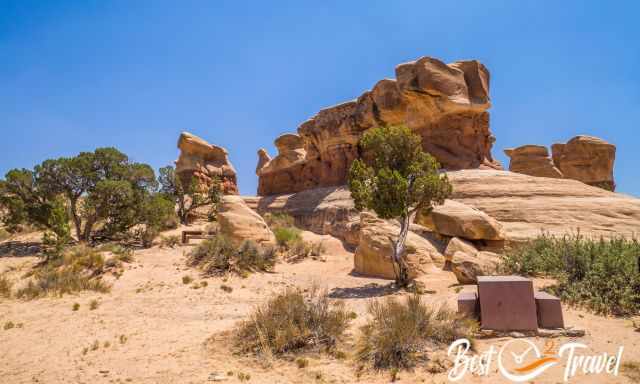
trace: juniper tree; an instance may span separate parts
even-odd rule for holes
[[[167,166],[159,169],[159,174],[160,192],[164,194],[175,202],[177,209],[177,214],[179,219],[182,224],[188,224],[189,215],[197,208],[208,205],[212,205],[211,213],[215,213],[222,196],[222,184],[219,178],[213,178],[208,186],[199,184],[197,179],[193,176],[185,177],[176,173],[173,166]]]
[[[445,199],[451,194],[452,188],[446,175],[441,175],[438,171],[439,166],[434,157],[423,151],[420,137],[414,134],[405,126],[394,126],[390,127],[376,127],[365,132],[359,143],[360,158],[355,160],[350,167],[348,178],[348,186],[357,210],[373,210],[381,219],[397,219],[400,224],[400,231],[396,239],[391,239],[393,252],[392,258],[397,285],[406,286],[409,282],[405,251],[405,244],[410,224],[419,210],[430,211],[436,205],[443,204]]]

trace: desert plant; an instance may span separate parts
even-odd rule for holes
[[[186,285],[190,284],[193,280],[193,278],[192,277],[188,275],[184,275],[182,278],[182,282],[185,286]]]
[[[176,174],[175,169],[170,165],[159,170],[160,175],[158,179],[161,186],[160,191],[174,202],[177,208],[177,214],[182,224],[187,224],[190,214],[196,209],[207,205],[211,205],[210,218],[215,218],[218,204],[219,204],[222,196],[222,182],[217,178],[212,179],[210,183],[206,186],[199,184],[195,177]]]
[[[89,308],[90,310],[94,310],[98,308],[99,304],[99,303],[96,299],[92,299],[89,304]]]
[[[9,298],[11,297],[12,282],[5,276],[4,275],[0,275],[0,297]]]
[[[348,176],[348,185],[357,210],[361,211],[367,209],[374,211],[381,219],[397,219],[400,223],[400,229],[397,239],[392,240],[392,256],[397,286],[407,286],[410,282],[405,256],[405,244],[410,224],[418,211],[430,211],[435,205],[442,204],[453,190],[446,176],[438,173],[438,162],[431,156],[422,150],[422,139],[405,126],[395,126],[393,127],[378,127],[367,130],[359,142],[359,150],[362,155],[362,159],[356,159],[351,165]]]
[[[104,259],[101,253],[92,248],[84,246],[78,246],[70,249],[61,257],[38,266],[29,274],[30,279],[25,286],[16,291],[15,296],[19,298],[33,299],[50,294],[61,295],[86,290],[105,292],[109,291],[109,286],[101,280],[100,276],[104,269]]]
[[[288,244],[292,243],[301,239],[300,230],[294,227],[277,227],[273,230],[276,240],[277,244],[282,247],[286,247]]]
[[[0,228],[0,242],[4,241],[10,238],[11,236],[11,235],[6,229],[2,228]]]
[[[370,303],[368,309],[371,318],[367,324],[362,327],[362,334],[358,342],[357,359],[363,366],[370,366],[376,369],[411,369],[419,362],[426,362],[432,348],[448,344],[459,338],[466,338],[473,341],[473,335],[477,328],[476,322],[460,317],[455,313],[443,307],[437,308],[431,308],[423,302],[418,294],[411,294],[404,303],[392,298],[381,300],[375,300]]]
[[[330,351],[341,338],[350,321],[348,313],[341,304],[331,304],[326,292],[321,292],[314,288],[305,293],[299,290],[290,289],[271,298],[264,305],[257,307],[248,320],[241,322],[237,328],[235,338],[237,348],[242,352],[268,356],[282,354],[310,348],[323,348]]]
[[[229,272],[233,272],[241,274],[252,271],[268,271],[272,269],[275,264],[276,258],[276,254],[275,249],[268,247],[260,247],[253,242],[249,241],[244,242],[237,248],[225,235],[219,234],[211,239],[208,239],[199,244],[189,255],[187,263],[191,266],[197,267],[204,271],[207,275],[217,275]]]
[[[290,215],[286,213],[266,213],[264,216],[264,220],[271,229],[281,228],[285,228],[294,227],[295,223],[294,218]]]
[[[167,236],[161,236],[160,241],[160,247],[163,248],[174,248],[179,245],[181,241],[180,236],[176,235],[171,235]]]
[[[73,304],[72,309],[74,311],[78,311],[80,307],[80,304],[76,302],[76,303]]]
[[[533,276],[549,276],[557,279],[557,283],[546,289],[555,294],[568,303],[583,306],[601,314],[609,314],[625,316],[640,314],[640,243],[634,239],[617,238],[605,239],[592,239],[576,234],[557,237],[544,234],[526,243],[507,252],[504,257],[500,268],[505,272]]]

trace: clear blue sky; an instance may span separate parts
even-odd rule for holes
[[[582,134],[596,135],[618,145],[615,174],[619,191],[640,196],[638,172],[640,149],[640,1],[260,1],[0,1],[0,175],[15,167],[31,167],[44,159],[73,154],[100,146],[116,146],[135,160],[151,164],[156,169],[177,159],[176,141],[180,131],[187,130],[227,149],[239,175],[241,194],[256,194],[256,149],[265,147],[274,155],[273,140],[278,134],[295,131],[298,125],[322,108],[355,98],[382,78],[394,76],[394,65],[429,54],[446,62],[477,57],[491,70],[491,127],[497,138],[493,155],[508,166],[503,148],[533,143],[549,145]]]

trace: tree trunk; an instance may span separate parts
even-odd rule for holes
[[[394,271],[396,275],[396,284],[401,287],[406,287],[410,282],[407,265],[404,255],[406,239],[407,237],[410,224],[411,215],[407,213],[400,219],[401,229],[397,241],[394,242],[393,247],[393,255]]]
[[[76,235],[79,241],[82,240],[82,235],[81,220],[77,212],[77,205],[78,199],[76,198],[72,198],[71,201],[70,205],[70,209],[76,233]]]

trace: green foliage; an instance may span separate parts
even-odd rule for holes
[[[439,175],[437,161],[430,155],[422,151],[421,138],[405,126],[396,126],[392,127],[378,127],[366,131],[359,144],[363,158],[353,161],[349,174],[349,188],[358,210],[371,209],[384,219],[392,219],[406,216],[412,211],[418,209],[428,209],[443,202],[451,194],[452,188],[445,175]]]
[[[264,219],[268,226],[273,230],[279,228],[283,228],[294,227],[295,223],[294,218],[290,215],[286,213],[267,213],[264,215]]]
[[[447,345],[459,338],[466,338],[473,341],[473,335],[477,329],[477,323],[459,316],[454,312],[442,307],[434,309],[423,303],[418,293],[408,297],[404,303],[398,301],[394,298],[372,301],[369,305],[368,311],[371,317],[368,323],[362,327],[362,334],[359,340],[357,354],[357,359],[363,366],[370,366],[376,369],[411,369],[419,362],[425,362],[429,360],[428,352],[433,345],[438,346]]]
[[[277,244],[282,247],[285,247],[292,242],[297,241],[301,239],[300,230],[294,227],[277,227],[273,230],[276,240]]]
[[[159,169],[159,182],[161,186],[160,191],[177,206],[177,214],[182,224],[188,224],[189,215],[195,209],[203,206],[210,205],[211,209],[209,216],[214,220],[222,195],[222,183],[219,178],[214,178],[211,182],[209,186],[203,186],[198,183],[196,178],[192,177],[188,178],[184,176],[176,174],[175,169],[171,166],[167,166]]]
[[[333,349],[348,327],[350,319],[342,303],[332,305],[326,293],[313,289],[306,293],[290,289],[273,297],[265,304],[255,309],[249,320],[240,323],[235,336],[237,348],[242,352],[266,355],[281,354],[312,348],[323,348],[329,350]]]
[[[437,162],[433,157],[422,150],[421,138],[405,126],[395,126],[391,127],[378,127],[367,130],[361,139],[359,145],[362,158],[354,161],[349,170],[348,185],[357,210],[371,210],[384,219],[398,219],[401,224],[400,234],[395,242],[393,259],[396,266],[396,283],[403,285],[408,284],[408,274],[406,270],[406,263],[403,259],[403,250],[408,228],[413,217],[418,210],[430,210],[436,205],[442,204],[453,191],[446,175],[439,175]]]
[[[276,263],[276,251],[271,247],[262,248],[253,242],[249,241],[245,241],[238,247],[233,244],[226,236],[219,234],[211,239],[207,239],[201,243],[190,253],[187,261],[189,265],[199,268],[209,275],[218,275],[230,272],[234,272],[242,275],[252,271],[270,271]]]
[[[549,276],[557,279],[557,284],[548,288],[553,293],[557,295],[563,300],[572,304],[581,305],[601,314],[626,315],[636,315],[640,313],[640,243],[634,239],[617,238],[593,240],[579,234],[557,237],[543,234],[537,238],[510,251],[505,255],[501,268],[504,272],[533,276]]]
[[[9,171],[0,183],[0,205],[3,209],[2,221],[12,231],[23,223],[28,223],[50,232],[48,242],[53,249],[69,239],[68,221],[72,222],[78,239],[82,241],[91,241],[96,225],[100,224],[100,235],[108,237],[127,232],[131,228],[139,224],[145,224],[150,212],[158,211],[158,206],[154,205],[151,211],[147,206],[155,202],[153,195],[158,186],[152,169],[149,165],[130,162],[127,156],[114,148],[99,148],[92,152],[83,152],[74,157],[67,158],[49,159],[35,166],[33,170],[17,169]]]

